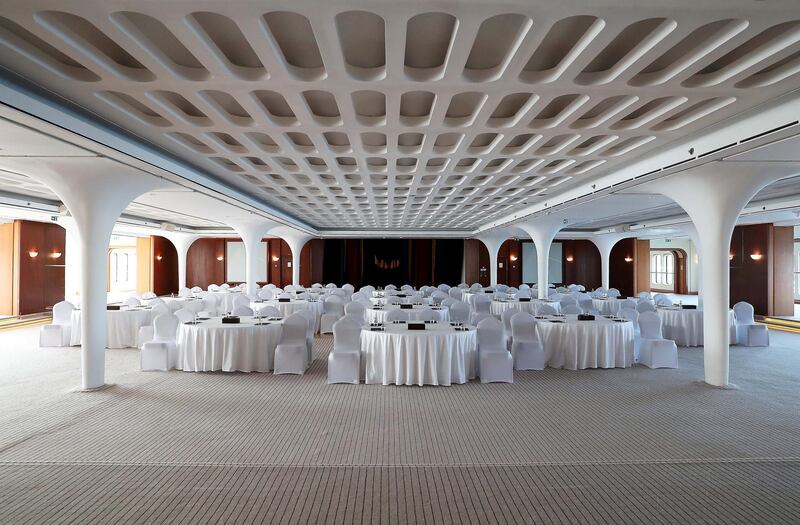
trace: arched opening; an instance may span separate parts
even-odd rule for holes
[[[686,294],[688,290],[686,270],[687,256],[686,252],[682,249],[664,249],[656,248],[650,250],[650,289],[655,292],[665,293]]]

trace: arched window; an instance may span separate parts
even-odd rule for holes
[[[652,250],[650,257],[650,280],[651,288],[658,290],[674,291],[675,281],[675,257],[673,252],[664,250]]]

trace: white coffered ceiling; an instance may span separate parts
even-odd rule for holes
[[[253,1],[5,0],[0,8],[0,65],[14,72],[319,230],[471,230],[571,187],[591,181],[684,137],[800,87],[800,5],[795,1],[716,0],[659,2],[626,0],[585,2],[475,1],[414,2],[351,0],[272,2]],[[137,201],[132,212],[153,216],[156,206]],[[36,188],[10,174],[0,173],[0,188],[9,182]],[[207,219],[199,212],[183,224],[202,226]]]

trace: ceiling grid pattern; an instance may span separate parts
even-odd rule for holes
[[[415,3],[400,5],[351,0],[326,3],[292,2],[281,8],[257,2],[164,2],[135,4],[136,12],[114,7],[122,2],[29,0],[10,2],[0,15],[0,43],[6,47],[1,63],[319,229],[472,229],[574,184],[585,184],[646,152],[791,90],[800,66],[800,20],[787,19],[785,10],[751,9],[752,17],[729,19],[722,8],[676,14],[652,9],[591,9],[572,14],[568,8],[538,8],[526,2],[437,4],[438,9]]]

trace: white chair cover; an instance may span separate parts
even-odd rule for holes
[[[640,314],[638,319],[640,330],[640,362],[650,368],[678,368],[677,346],[674,341],[663,339],[661,325],[661,319],[656,312],[647,311]]]
[[[126,306],[131,306],[129,307],[136,306],[140,306],[141,304],[140,300],[135,297],[129,297],[122,302]]]
[[[407,311],[397,308],[389,311],[386,315],[386,322],[391,323],[397,321],[409,321],[409,314]]]
[[[360,375],[360,343],[361,325],[348,316],[339,320],[333,325],[334,343],[334,348],[328,357],[328,384],[341,383],[358,384]]]
[[[648,301],[644,300],[640,300],[637,305],[636,309],[640,314],[646,312],[656,312],[655,306]]]
[[[52,310],[53,320],[51,325],[43,325],[40,330],[40,334],[39,347],[62,347],[69,346],[71,337],[72,314],[74,307],[69,301],[60,301],[54,305]]]
[[[304,374],[308,364],[306,335],[308,328],[308,319],[299,312],[288,316],[283,322],[280,342],[275,349],[274,370],[274,374]]]
[[[502,323],[493,317],[489,317],[480,321],[477,327],[478,350],[479,356],[479,375],[482,383],[493,382],[513,382],[513,359],[510,352],[506,349],[504,340]]]
[[[256,307],[256,313],[262,317],[268,317],[281,318],[282,316],[280,310],[274,306],[268,305],[263,305],[265,306]]]
[[[469,321],[470,311],[469,305],[462,301],[458,301],[449,307],[450,313],[450,320],[453,322],[467,323]]]
[[[741,301],[735,304],[733,308],[735,317],[737,344],[750,347],[765,347],[769,346],[769,334],[768,327],[763,324],[756,324],[754,317],[754,310],[753,306],[746,302]]]
[[[330,295],[325,300],[323,304],[323,312],[320,323],[320,333],[332,333],[334,324],[345,315],[344,304],[344,299],[338,295]]]
[[[248,306],[243,305],[239,305],[234,307],[231,313],[235,316],[253,316],[254,314],[253,310]]]
[[[510,318],[512,338],[511,352],[516,370],[542,370],[545,366],[545,357],[543,348],[536,333],[536,321],[533,315],[526,312],[518,312]]]
[[[176,341],[177,332],[180,322],[178,317],[171,313],[163,313],[155,318],[153,322],[154,333],[153,340],[143,344],[140,354],[140,367],[142,371],[155,370],[160,370],[165,371],[176,367],[178,362],[178,351]]]
[[[345,316],[353,317],[359,319],[359,324],[363,326],[366,322],[366,308],[364,304],[359,302],[351,302],[346,304],[344,308],[344,312]],[[335,329],[335,323],[334,325],[334,331]]]
[[[537,311],[538,315],[546,316],[547,315],[556,315],[557,313],[556,309],[552,306],[548,304],[543,304],[539,306]]]
[[[579,306],[575,304],[568,304],[560,309],[562,313],[568,315],[577,315],[583,313],[583,309]]]

